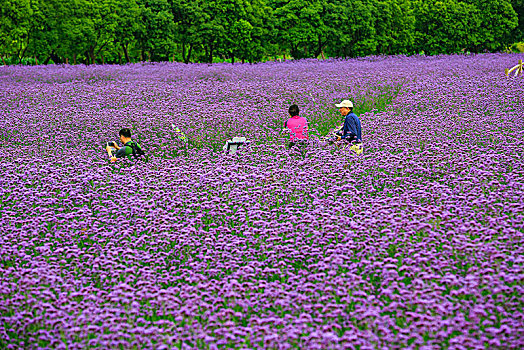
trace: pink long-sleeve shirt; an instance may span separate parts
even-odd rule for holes
[[[298,139],[303,139],[307,140],[308,138],[307,119],[304,117],[297,116],[293,116],[287,121],[286,126],[291,130],[291,134],[290,137],[291,141],[294,141]]]

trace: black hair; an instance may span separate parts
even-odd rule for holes
[[[127,138],[131,138],[131,130],[128,128],[121,128],[119,132],[119,136],[123,136]]]
[[[298,116],[299,114],[299,107],[295,104],[290,106],[288,111],[291,116]]]

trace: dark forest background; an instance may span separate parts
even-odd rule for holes
[[[216,62],[254,62],[273,59],[339,57],[350,57],[386,54],[448,54],[466,52],[488,52],[513,50],[523,39],[524,0],[356,0],[152,0],[0,0],[0,64],[38,64],[59,63],[80,64],[119,63],[147,61]]]

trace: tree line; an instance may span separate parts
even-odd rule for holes
[[[505,50],[512,43],[521,41],[524,27],[520,19],[524,14],[524,0],[259,0],[0,0],[0,56],[3,64],[18,64],[31,59],[37,64],[58,63],[78,64],[117,63],[144,61],[168,61],[195,62],[234,61],[253,62],[277,58],[351,57],[384,54],[443,54]]]

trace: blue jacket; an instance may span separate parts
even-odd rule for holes
[[[361,129],[361,123],[358,117],[352,112],[350,112],[345,118],[345,120],[344,125],[342,130],[343,134],[342,135],[342,139],[349,137],[356,136],[356,140],[359,142],[363,141],[362,140]]]

